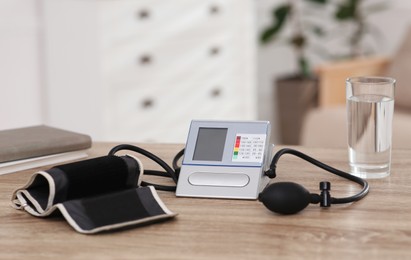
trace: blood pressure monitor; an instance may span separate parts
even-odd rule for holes
[[[269,179],[264,174],[270,160],[272,148],[268,145],[270,138],[270,123],[267,121],[249,121],[245,122],[235,121],[192,121],[187,139],[185,151],[176,191],[176,196],[224,198],[256,199],[261,191],[268,183]]]

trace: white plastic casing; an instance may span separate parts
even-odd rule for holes
[[[184,157],[178,182],[176,193],[177,196],[214,198],[247,199],[256,199],[264,187],[268,184],[269,180],[263,173],[268,169],[271,152],[273,147],[269,145],[270,135],[270,123],[267,121],[197,121],[193,120],[191,124],[187,140]]]

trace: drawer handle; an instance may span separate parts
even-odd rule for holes
[[[222,92],[223,91],[219,88],[213,88],[215,89],[211,90],[210,95],[212,98],[216,98],[220,96],[221,96]]]
[[[149,18],[150,17],[150,13],[149,10],[145,9],[142,9],[138,11],[136,15],[139,20],[145,20]]]
[[[143,99],[141,106],[142,104],[143,109],[148,109],[153,107],[155,102],[154,101],[152,98],[148,98],[144,100]]]
[[[146,54],[147,55],[142,55],[139,59],[139,63],[142,65],[147,65],[151,63],[152,62],[152,58],[151,56]]]
[[[221,51],[219,47],[215,46],[215,47],[210,48],[209,52],[210,56],[217,56],[220,52]]]
[[[215,15],[219,13],[220,12],[220,8],[216,5],[212,5],[211,7],[210,5],[209,12],[211,15]]]

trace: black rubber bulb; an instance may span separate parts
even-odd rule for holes
[[[270,185],[262,191],[259,196],[259,200],[270,210],[276,213],[283,214],[294,214],[304,209],[310,203],[311,197],[310,193],[302,186],[298,184],[290,182],[278,182]]]

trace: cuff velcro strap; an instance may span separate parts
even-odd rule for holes
[[[130,172],[134,175],[141,175],[138,169],[130,169],[130,167],[119,167],[118,175],[121,180],[113,180],[113,169],[96,174],[82,167],[80,172],[78,166],[72,163],[33,174],[26,185],[14,192],[12,196],[12,206],[17,209],[24,210],[32,215],[39,217],[47,217],[58,209],[70,225],[78,232],[89,234],[143,224],[153,223],[162,220],[169,219],[175,216],[164,204],[153,187],[130,187]],[[102,157],[86,163],[94,168],[95,161],[101,164]],[[138,183],[141,178],[139,176],[131,178]],[[104,191],[100,188],[106,184]]]

